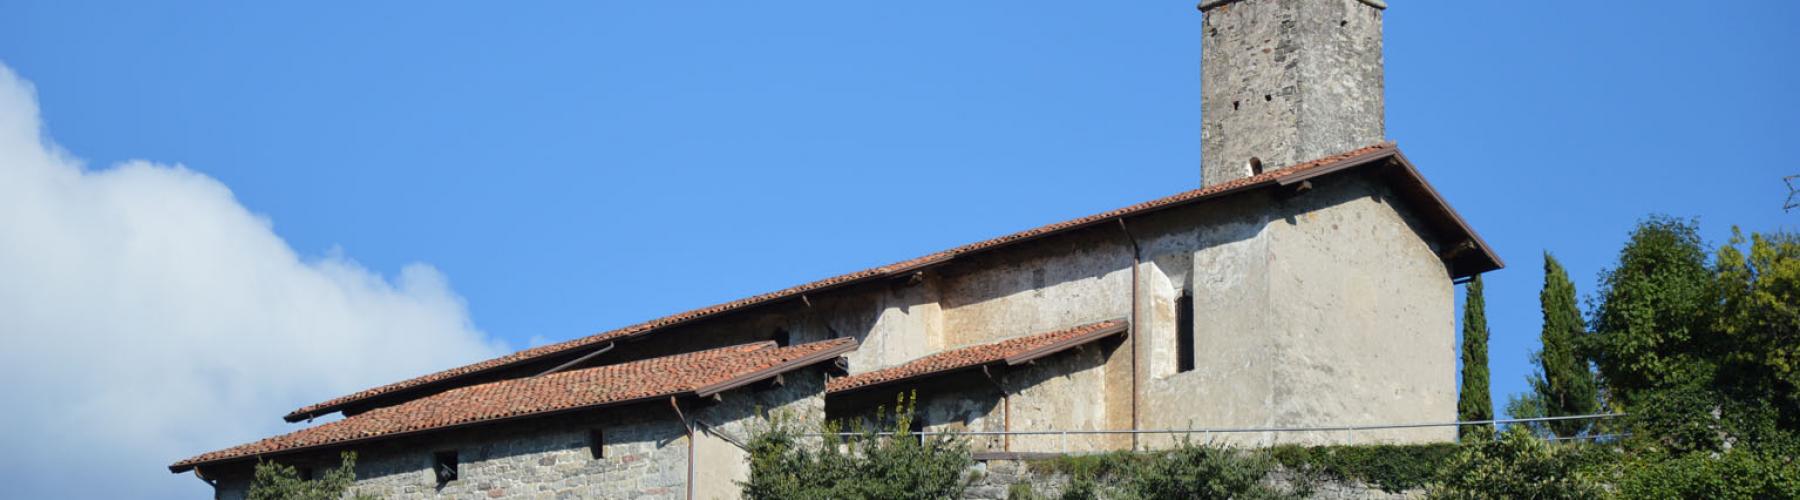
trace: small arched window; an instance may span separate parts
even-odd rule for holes
[[[1252,156],[1247,163],[1250,175],[1259,175],[1263,173],[1264,169],[1262,161],[1258,158]]]

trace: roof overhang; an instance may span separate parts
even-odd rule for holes
[[[266,452],[208,460],[179,462],[168,467],[172,473],[180,473],[201,467],[263,459],[401,438],[418,435],[443,432],[471,427],[565,414],[668,400],[672,397],[683,398],[709,398],[721,393],[767,380],[806,367],[833,360],[856,349],[860,344],[853,339],[843,339],[839,344],[769,367],[737,375],[728,379],[690,390],[661,393],[630,399],[480,420],[471,421],[450,425],[343,440]]]
[[[1413,163],[1396,147],[1387,147],[1320,168],[1310,169],[1277,179],[1275,183],[1281,186],[1292,186],[1345,171],[1366,170],[1384,180],[1406,203],[1408,207],[1418,212],[1419,218],[1439,240],[1439,258],[1443,260],[1452,279],[1460,279],[1499,269],[1504,266],[1503,261],[1430,184],[1424,178]]]
[[[913,365],[924,362],[926,358],[892,367],[852,376],[846,379],[862,376],[880,377],[880,381],[838,389],[828,389],[827,396],[842,395],[905,384],[965,371],[991,366],[1014,366],[1027,364],[1039,359],[1095,342],[1099,340],[1128,332],[1130,328],[1129,322],[1117,318],[1098,328],[1061,338],[1038,346],[1010,351],[1003,351],[975,358],[966,363],[934,368],[913,368]],[[989,349],[1006,341],[970,346],[945,352],[953,352],[966,349]],[[897,372],[903,374],[895,377],[881,377],[883,372]]]
[[[1393,143],[1382,143],[1319,159],[1098,214],[1044,226],[892,264],[841,275],[777,291],[689,311],[573,340],[541,347],[364,391],[365,395],[353,395],[295,410],[284,417],[292,423],[350,408],[379,406],[382,401],[413,398],[426,393],[469,384],[469,380],[535,363],[572,359],[609,342],[634,339],[669,328],[762,306],[786,302],[853,285],[900,278],[953,262],[957,259],[1050,236],[1129,219],[1169,209],[1272,188],[1291,188],[1296,184],[1339,173],[1371,171],[1388,184],[1417,213],[1432,234],[1451,279],[1458,280],[1504,267],[1500,258],[1449,205]]]

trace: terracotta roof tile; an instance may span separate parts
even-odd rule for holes
[[[827,383],[827,393],[837,393],[868,388],[885,384],[999,362],[1015,365],[1126,331],[1128,324],[1125,320],[1110,320],[1067,329],[1024,336],[987,344],[976,345],[932,354],[897,366],[850,376],[834,378]]]
[[[1039,227],[895,263],[837,276],[772,292],[692,310],[577,339],[524,350],[504,356],[358,392],[295,410],[284,418],[295,421],[333,412],[347,404],[385,394],[444,381],[609,342],[716,315],[776,301],[798,297],[802,294],[877,278],[897,276],[961,256],[1107,221],[1119,217],[1140,214],[1256,187],[1277,184],[1285,178],[1318,170],[1335,169],[1367,160],[1395,155],[1399,150],[1391,143],[1383,143],[1181,193],[1097,214]]]
[[[459,388],[389,407],[385,407],[306,429],[196,456],[173,464],[170,470],[179,472],[202,464],[416,433],[574,409],[610,405],[685,394],[707,395],[710,388],[751,381],[834,358],[856,347],[855,339],[843,338],[781,348],[768,341],[612,365],[554,373],[537,377],[512,379]]]

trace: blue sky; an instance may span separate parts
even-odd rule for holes
[[[60,1],[6,4],[0,17],[0,62],[34,85],[45,135],[95,172],[134,158],[180,165],[225,187],[307,263],[344,262],[410,294],[403,268],[428,263],[465,302],[469,331],[501,339],[503,349],[578,336],[1197,187],[1199,171],[1199,24],[1192,2],[592,2],[545,5],[344,3],[298,6],[225,2],[170,5]],[[1698,9],[1690,2],[1397,2],[1386,16],[1388,133],[1510,266],[1487,277],[1495,401],[1521,390],[1538,333],[1542,251],[1555,252],[1586,295],[1634,222],[1651,213],[1699,217],[1708,239],[1723,241],[1734,223],[1754,232],[1794,228],[1781,176],[1800,173],[1799,3],[1768,1]],[[312,394],[295,393],[261,409],[270,422]],[[200,483],[182,478],[167,490],[193,495]],[[486,354],[474,346],[436,361]]]

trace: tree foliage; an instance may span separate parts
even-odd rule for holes
[[[1486,325],[1484,287],[1479,274],[1466,286],[1462,326],[1462,362],[1461,385],[1458,404],[1458,419],[1462,421],[1490,420],[1494,417],[1490,393],[1488,359],[1488,330]],[[1466,426],[1459,429],[1460,437],[1465,440],[1472,439],[1491,439],[1493,430],[1491,426]]]
[[[847,438],[838,435],[842,425],[831,423],[821,426],[823,445],[808,446],[803,442],[802,426],[778,414],[768,417],[768,427],[759,431],[749,444],[750,475],[748,481],[742,483],[744,497],[750,499],[939,499],[959,497],[969,484],[968,469],[973,463],[967,444],[950,434],[923,438],[911,432],[917,395],[899,397],[891,417],[884,407],[876,412],[870,425],[852,422],[853,428],[862,429],[859,435]]]
[[[1745,241],[1740,231],[1734,228],[1732,243],[1718,249],[1716,300],[1719,311],[1713,315],[1713,329],[1731,349],[1721,354],[1721,377],[1735,381],[1751,395],[1759,393],[1769,395],[1773,404],[1785,410],[1791,424],[1800,409],[1800,236],[1790,233],[1768,235],[1752,234],[1748,254],[1737,248]]]
[[[1706,330],[1712,276],[1704,247],[1695,222],[1658,216],[1643,221],[1631,234],[1615,266],[1602,274],[1593,335],[1588,336],[1587,350],[1615,399],[1627,407],[1654,390],[1712,378],[1719,338]]]
[[[1747,499],[1800,498],[1800,466],[1789,458],[1764,450],[1736,449],[1721,453],[1691,453],[1677,456],[1655,455],[1628,458],[1617,467],[1616,493],[1621,498],[1663,499],[1668,498]]]
[[[1512,398],[1506,407],[1513,417],[1585,413],[1564,403],[1597,401],[1590,394],[1603,394],[1605,403],[1630,414],[1621,427],[1628,439],[1592,444],[1549,444],[1541,438],[1552,434],[1553,425],[1513,426],[1496,444],[1464,444],[1464,452],[1445,464],[1430,496],[1445,498],[1798,498],[1800,489],[1800,376],[1800,238],[1791,233],[1744,236],[1736,229],[1730,243],[1711,250],[1704,244],[1694,221],[1652,216],[1635,227],[1616,264],[1603,273],[1591,310],[1592,333],[1583,334],[1573,289],[1560,265],[1546,255],[1546,283],[1541,297],[1545,314],[1544,348],[1537,357],[1542,371],[1532,379],[1533,393]],[[1590,393],[1579,380],[1589,361],[1599,370],[1597,388]],[[1554,429],[1565,436],[1577,428]]]
[[[1593,373],[1584,357],[1577,352],[1579,342],[1586,334],[1573,283],[1562,265],[1547,251],[1544,255],[1545,280],[1540,296],[1543,325],[1541,332],[1541,348],[1536,357],[1539,375],[1531,380],[1535,396],[1543,411],[1543,416],[1552,417],[1593,414],[1599,407],[1599,398]],[[1547,421],[1544,426],[1557,436],[1574,436],[1585,430],[1591,422],[1580,420]]]
[[[252,482],[248,494],[249,500],[341,500],[355,481],[356,453],[345,452],[340,455],[340,466],[315,479],[303,479],[295,467],[271,461],[258,463],[255,468]],[[374,497],[366,495],[355,495],[356,499],[369,499]]]
[[[1595,330],[1585,343],[1611,393],[1632,416],[1631,420],[1653,444],[1669,451],[1722,451],[1736,443],[1762,445],[1792,442],[1800,420],[1800,380],[1795,369],[1800,363],[1800,242],[1793,233],[1750,236],[1748,252],[1740,248],[1747,240],[1735,229],[1731,242],[1718,248],[1710,265],[1695,222],[1653,216],[1639,225],[1620,255],[1619,263],[1602,276],[1602,288],[1595,314]]]

